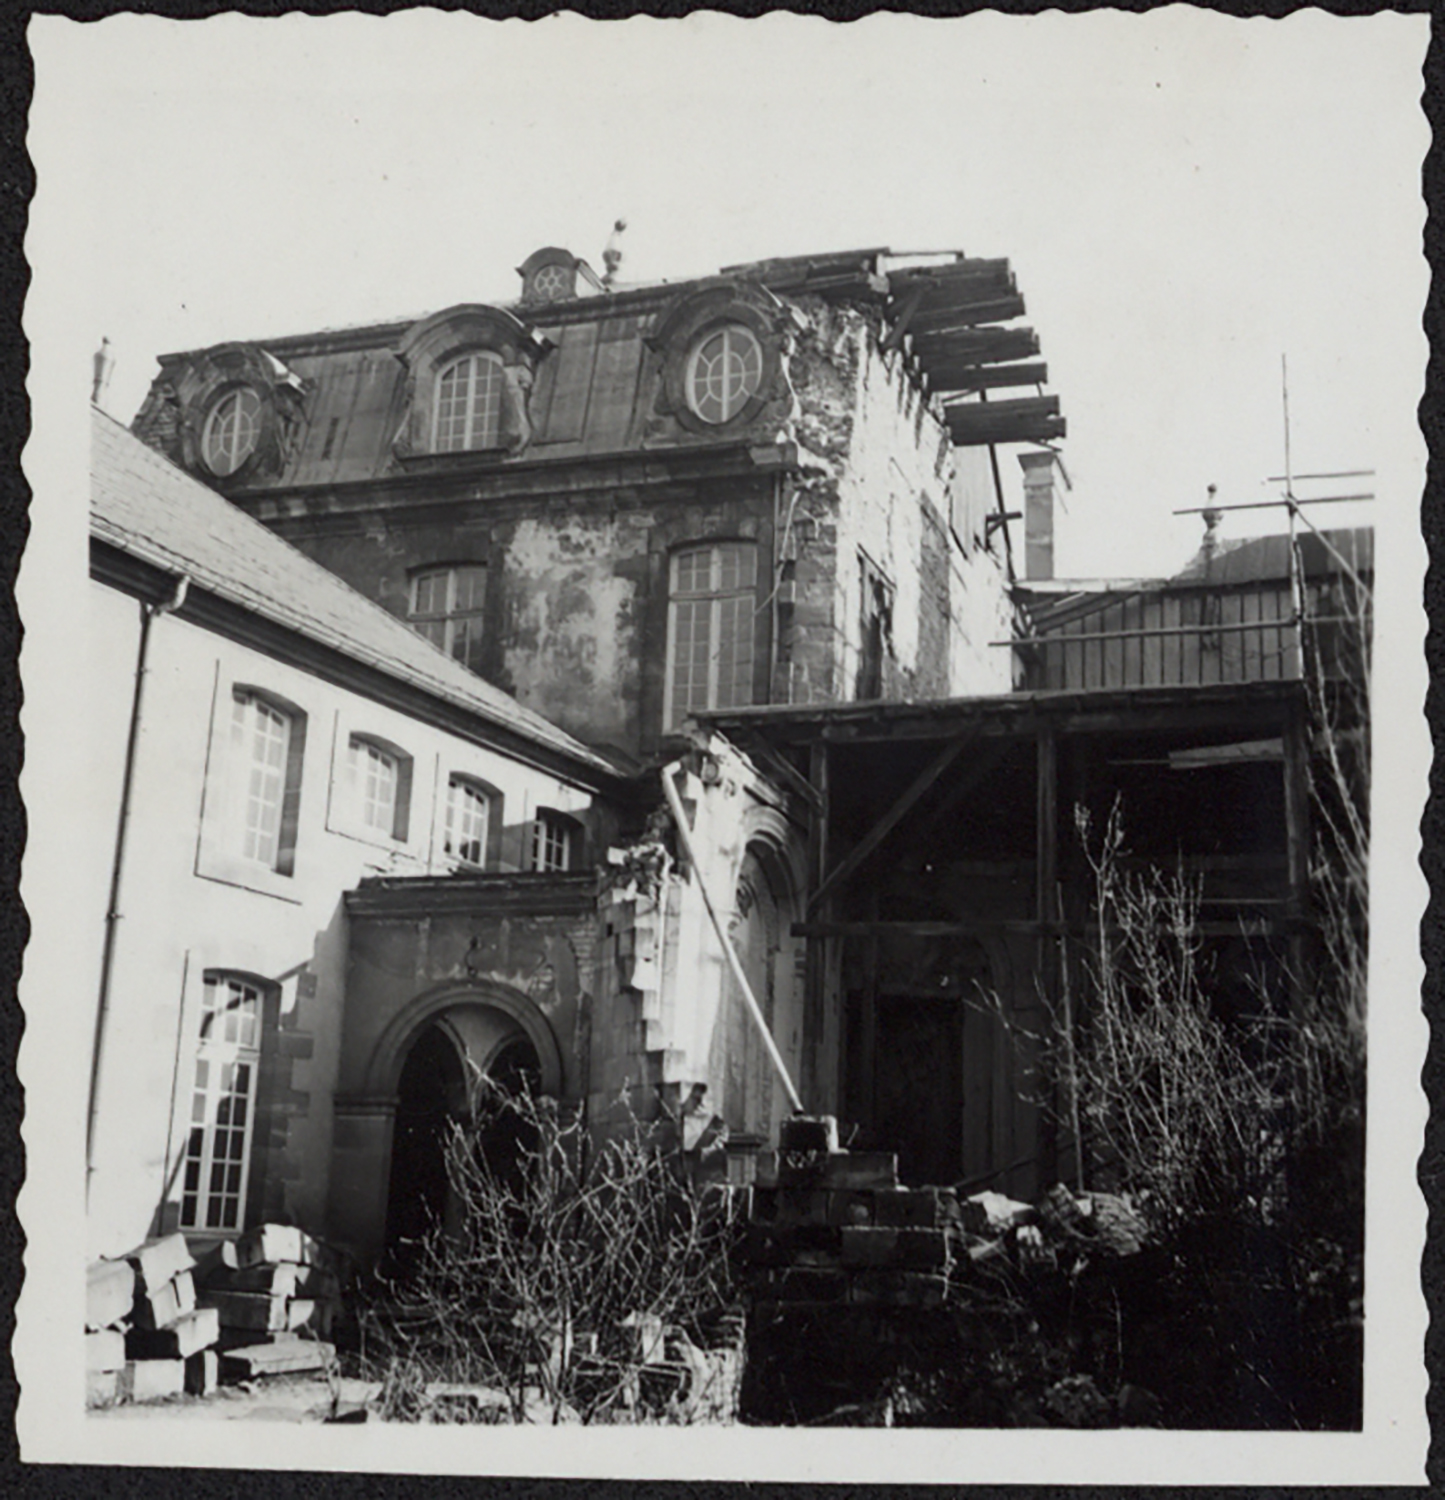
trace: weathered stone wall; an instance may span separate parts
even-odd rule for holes
[[[797,339],[789,370],[799,405],[793,428],[802,467],[784,510],[781,551],[792,586],[782,625],[774,694],[781,700],[802,703],[853,698],[857,691],[863,639],[864,571],[870,563],[892,588],[882,676],[884,699],[939,697],[1009,690],[1010,655],[988,643],[1007,636],[1009,611],[1002,563],[975,536],[959,534],[949,518],[986,512],[992,483],[986,457],[976,450],[955,451],[940,420],[908,374],[901,354],[880,352],[872,320],[856,310],[803,298],[808,325]]]
[[[650,753],[660,737],[663,714],[670,556],[678,547],[700,541],[749,539],[759,543],[759,606],[771,593],[774,482],[769,475],[483,500],[461,497],[417,507],[401,495],[374,497],[354,519],[262,512],[262,518],[303,551],[403,619],[410,609],[410,574],[426,565],[468,562],[488,567],[481,674],[587,743],[614,746],[633,756]],[[766,697],[771,612],[761,607],[755,619],[755,697]]]

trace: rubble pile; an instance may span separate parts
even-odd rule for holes
[[[294,1226],[266,1224],[215,1247],[198,1266],[199,1302],[219,1320],[220,1378],[226,1381],[325,1369],[334,1361],[334,1347],[328,1340],[340,1306],[340,1284],[333,1258],[324,1246]]]
[[[1108,1193],[1075,1194],[1058,1183],[1033,1206],[987,1190],[963,1197],[954,1187],[900,1186],[895,1155],[883,1152],[851,1152],[838,1149],[836,1122],[830,1117],[795,1117],[782,1123],[778,1150],[758,1153],[742,1256],[754,1269],[754,1307],[846,1304],[936,1308],[971,1266],[1004,1260],[1024,1270],[1060,1267],[1084,1257],[1123,1257],[1137,1254],[1148,1238],[1145,1223],[1124,1198]]]
[[[182,1395],[207,1396],[223,1381],[327,1368],[334,1359],[333,1345],[325,1342],[340,1305],[339,1279],[326,1249],[293,1226],[264,1225],[232,1241],[222,1241],[196,1259],[180,1232],[153,1239],[120,1257],[99,1259],[87,1267],[86,1334],[87,1406],[154,1401]]]
[[[97,1260],[87,1268],[86,1356],[88,1405],[158,1400],[185,1393],[203,1395],[214,1389],[218,1378],[217,1344],[221,1331],[216,1310],[199,1306],[192,1271],[195,1263],[183,1235],[174,1234],[146,1242],[121,1258]]]

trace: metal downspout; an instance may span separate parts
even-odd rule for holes
[[[682,769],[681,762],[675,762],[662,769],[662,785],[669,808],[677,827],[684,851],[693,870],[709,918],[722,947],[732,973],[741,990],[749,1013],[756,1026],[794,1110],[802,1114],[804,1106],[772,1035],[736,952],[709,894],[691,839],[689,826],[673,777]]]
[[[94,1164],[93,1156],[101,1066],[118,925],[121,918],[120,894],[130,815],[136,755],[142,713],[151,624],[157,616],[178,610],[184,603],[190,583],[189,575],[179,575],[170,599],[156,604],[142,601],[135,681],[125,756],[116,839],[105,924],[100,981],[90,1075],[86,1143],[86,1172],[87,1196]]]

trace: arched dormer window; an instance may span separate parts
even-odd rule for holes
[[[434,396],[431,449],[436,453],[493,448],[500,445],[500,422],[504,382],[502,357],[493,351],[485,350],[466,354],[447,365],[437,376]]]
[[[396,348],[396,357],[407,367],[406,413],[394,442],[394,453],[404,462],[446,455],[516,453],[532,438],[528,402],[536,365],[550,346],[509,311],[467,304],[425,319],[408,330]]]
[[[684,430],[702,436],[733,436],[752,423],[784,419],[791,407],[791,395],[783,362],[790,324],[786,307],[767,289],[743,281],[707,285],[678,299],[662,314],[648,342],[663,358],[658,411],[675,419]]]

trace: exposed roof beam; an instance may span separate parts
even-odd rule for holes
[[[948,389],[963,392],[972,392],[1010,386],[1041,385],[1047,381],[1047,364],[1040,362],[974,367]]]
[[[946,409],[946,417],[954,443],[961,446],[1020,441],[1042,441],[1064,435],[1064,420],[1059,414],[1059,397],[1051,395],[1000,402],[956,405]]]

